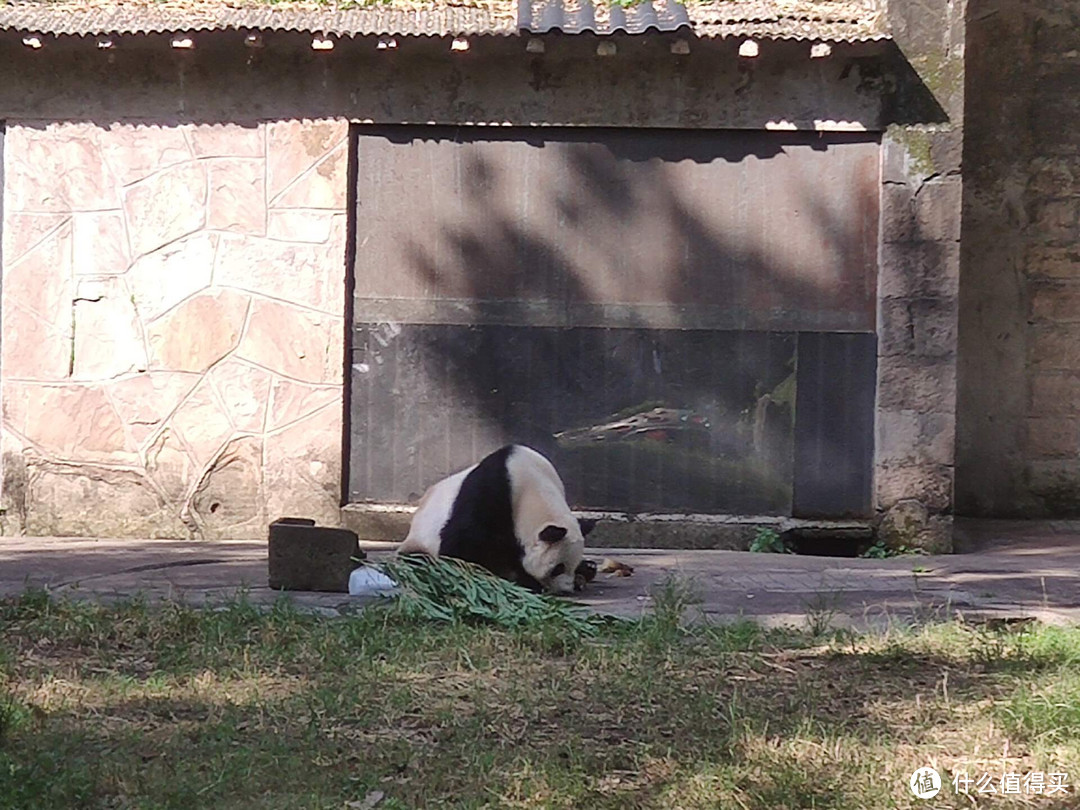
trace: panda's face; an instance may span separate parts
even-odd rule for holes
[[[539,582],[546,591],[559,594],[573,593],[575,589],[575,574],[584,557],[584,538],[580,527],[576,521],[570,520],[563,525],[547,524],[532,537],[521,538],[524,552],[522,562],[525,571]]]

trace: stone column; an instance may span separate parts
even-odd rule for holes
[[[879,288],[879,350],[875,499],[880,536],[891,546],[916,547],[938,552],[952,549],[959,255],[962,192],[960,166],[963,126],[964,2],[933,0],[930,4],[892,3],[889,8],[890,21],[899,49],[916,75],[922,92],[898,95],[894,119],[883,139],[882,218]]]

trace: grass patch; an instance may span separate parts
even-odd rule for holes
[[[265,613],[241,601],[216,611],[129,603],[110,607],[50,601],[39,594],[0,603],[0,808],[343,808],[382,792],[378,807],[695,808],[922,808],[906,787],[912,770],[928,763],[950,773],[1065,772],[1080,782],[1080,631],[1036,626],[990,628],[954,623],[866,636],[826,629],[769,631],[746,621],[728,625],[688,624],[681,619],[696,597],[675,579],[656,594],[657,614],[639,622],[596,626],[594,634],[571,634],[554,618],[502,626],[486,621],[430,621],[386,606],[334,621],[300,613],[284,601]],[[972,807],[947,784],[934,808]],[[1073,786],[1067,795],[1038,799],[1041,808],[1076,807]],[[1027,807],[1032,797],[997,795],[987,807]]]
[[[748,548],[749,551],[755,553],[780,553],[789,554],[794,553],[792,548],[782,537],[778,532],[772,529],[762,527],[757,530],[753,539]]]

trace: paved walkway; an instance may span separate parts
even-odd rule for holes
[[[625,578],[598,576],[580,600],[598,610],[633,618],[649,608],[653,589],[671,575],[691,581],[700,602],[696,609],[711,617],[729,619],[745,615],[772,626],[828,620],[833,626],[877,626],[960,613],[972,619],[1031,617],[1054,623],[1080,623],[1080,522],[1039,523],[984,521],[960,523],[957,543],[963,553],[937,557],[908,556],[883,560],[830,558],[715,551],[596,550],[593,558],[611,557],[634,567],[635,575]],[[14,595],[29,587],[44,587],[57,594],[105,601],[140,594],[149,599],[174,599],[197,605],[222,603],[243,592],[254,602],[268,605],[281,595],[266,588],[266,543],[245,541],[208,542],[20,537],[0,539],[0,595]],[[357,609],[363,601],[340,594],[292,593],[289,597],[305,608],[331,616]],[[367,545],[372,560],[390,553],[392,546]]]

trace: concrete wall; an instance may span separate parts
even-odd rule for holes
[[[1080,93],[1080,3],[1072,0],[1038,3],[1021,0],[971,0],[968,14],[967,105],[961,294],[957,511],[963,514],[1003,516],[1071,516],[1080,514]]]
[[[347,123],[331,121],[216,126],[59,123],[21,120],[7,124],[4,189],[2,386],[5,530],[57,535],[262,536],[269,519],[296,512],[336,523],[340,489]]]

